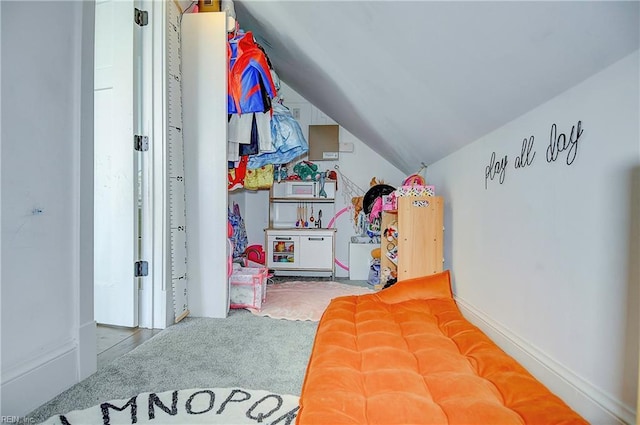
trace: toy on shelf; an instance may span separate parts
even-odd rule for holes
[[[427,196],[435,196],[435,187],[431,185],[427,185],[425,179],[419,174],[428,167],[423,162],[421,169],[417,173],[410,175],[402,182],[402,186],[396,190],[396,196],[418,196],[422,197]]]
[[[378,183],[374,177],[371,182],[371,186],[365,194],[363,198],[363,211],[367,214],[370,221],[371,221],[379,217],[382,210],[382,196],[387,195],[395,191],[395,188],[382,182]]]
[[[306,181],[317,180],[316,176],[318,168],[317,165],[309,161],[302,161],[294,166],[293,171],[301,180]]]
[[[383,234],[387,241],[392,242],[398,238],[397,221],[394,221],[388,225],[384,230]]]
[[[266,256],[262,245],[258,245],[254,244],[247,247],[244,252],[245,266],[248,266],[249,261],[260,264],[264,265],[266,261]]]

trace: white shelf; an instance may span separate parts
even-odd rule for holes
[[[327,197],[318,196],[320,189],[319,182],[309,181],[294,181],[275,182],[270,190],[269,207],[269,229],[319,229],[315,226],[319,218],[323,229],[335,214],[336,180],[329,180],[325,182],[324,187]],[[296,227],[296,224],[301,217],[309,221],[309,227]],[[301,208],[306,208],[306,213],[301,210]],[[322,218],[318,217],[322,210]],[[300,197],[300,193],[305,194]],[[313,222],[309,219],[313,217]]]

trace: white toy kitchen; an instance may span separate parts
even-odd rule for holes
[[[270,191],[269,208],[269,226],[265,231],[267,267],[273,270],[276,275],[301,276],[335,276],[335,228],[327,228],[328,224],[335,213],[336,180],[315,181],[287,180],[274,183]]]

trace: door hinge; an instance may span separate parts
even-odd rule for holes
[[[134,19],[135,23],[139,26],[146,26],[148,23],[148,11],[141,10],[137,8],[135,8],[134,13]]]
[[[149,147],[149,143],[148,136],[134,135],[134,149],[137,151],[148,151]]]
[[[134,275],[135,277],[139,277],[148,276],[148,262],[146,261],[138,261],[134,263]]]

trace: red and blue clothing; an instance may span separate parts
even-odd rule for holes
[[[227,51],[229,64],[228,83],[228,114],[242,114],[252,112],[268,112],[271,108],[271,100],[278,94],[270,72],[271,67],[267,57],[263,50],[255,41],[251,31],[244,33],[239,33],[229,40],[227,44]]]

